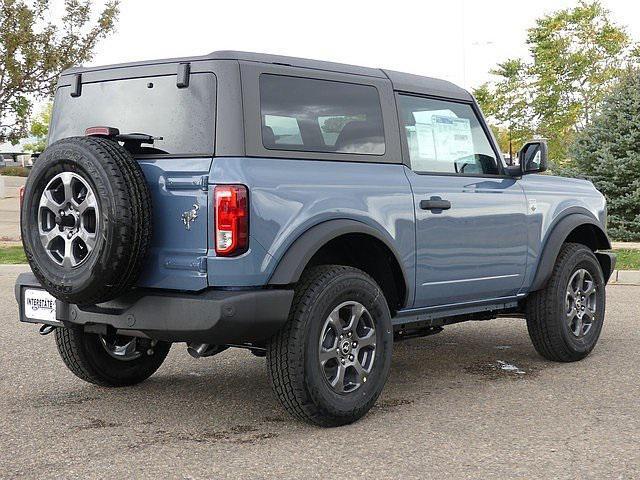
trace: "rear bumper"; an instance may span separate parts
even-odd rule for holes
[[[293,296],[293,290],[277,289],[259,289],[232,291],[208,289],[198,293],[143,290],[136,290],[113,301],[94,306],[80,306],[56,301],[56,322],[44,322],[59,326],[84,325],[109,326],[122,331],[137,331],[155,339],[176,342],[198,342],[215,344],[258,343],[266,341],[280,329],[287,319]],[[26,318],[23,309],[24,288],[42,288],[35,276],[30,272],[18,275],[15,286],[15,293],[20,309],[20,322],[43,323]]]

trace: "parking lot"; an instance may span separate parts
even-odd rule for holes
[[[337,429],[317,429],[290,419],[280,408],[269,387],[263,360],[243,351],[229,351],[212,358],[195,360],[188,356],[183,345],[175,345],[166,362],[154,377],[137,387],[111,390],[87,385],[68,372],[57,355],[53,336],[39,337],[36,326],[18,324],[13,289],[14,276],[25,267],[0,268],[0,478],[64,478],[554,478],[638,478],[640,474],[640,385],[638,315],[639,286],[609,286],[607,319],[599,345],[589,358],[577,364],[556,364],[541,359],[531,347],[523,320],[509,319],[453,325],[438,335],[396,343],[391,377],[375,408],[360,423]]]

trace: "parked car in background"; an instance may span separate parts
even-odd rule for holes
[[[606,283],[616,263],[606,233],[606,200],[588,181],[540,175],[546,168],[546,143],[530,142],[519,153],[518,165],[507,166],[471,94],[446,81],[390,71],[302,59],[240,52],[215,52],[206,56],[67,70],[58,81],[50,130],[50,144],[34,165],[26,187],[21,219],[23,243],[33,273],[19,275],[15,288],[21,321],[43,324],[43,334],[53,330],[63,361],[76,376],[94,384],[116,387],[139,383],[158,370],[173,343],[186,343],[193,357],[212,356],[234,346],[266,357],[268,374],[280,403],[295,417],[323,426],[343,425],[362,417],[376,401],[389,375],[394,339],[430,335],[450,324],[468,320],[487,320],[502,315],[525,317],[534,348],[549,360],[564,362],[584,359],[596,345],[604,320]]]

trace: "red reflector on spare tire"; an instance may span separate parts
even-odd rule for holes
[[[118,129],[113,127],[99,126],[93,126],[95,127],[90,127],[85,130],[85,136],[95,136],[114,137],[120,134]]]

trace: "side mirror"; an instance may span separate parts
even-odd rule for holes
[[[504,169],[507,175],[511,177],[517,177],[515,178],[521,177],[523,173],[521,165],[517,165],[513,164],[515,165],[507,165]]]
[[[533,141],[525,144],[518,153],[519,163],[523,174],[544,172],[547,168],[548,152],[546,141]]]

